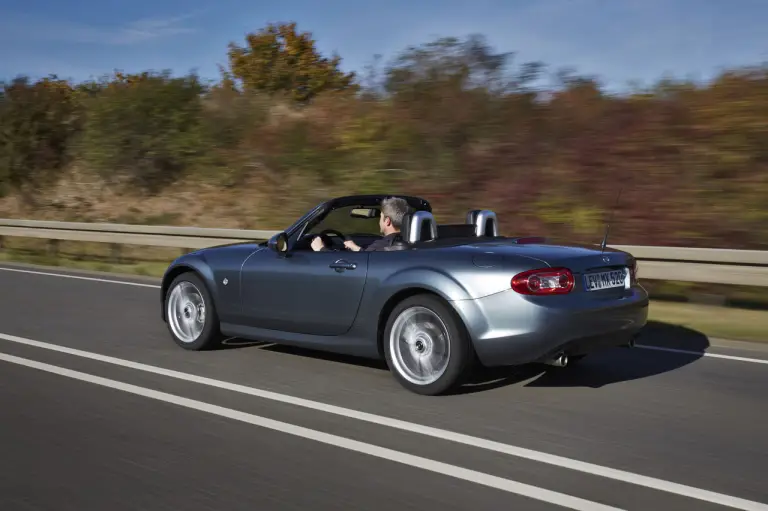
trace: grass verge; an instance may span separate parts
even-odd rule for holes
[[[667,302],[659,300],[652,300],[649,312],[649,319],[660,322],[682,326],[702,333],[709,337],[736,340],[768,342],[768,311],[762,310],[754,310],[699,304]]]
[[[95,260],[79,259],[74,259],[41,255],[29,255],[19,256],[15,254],[9,254],[5,252],[0,252],[0,261],[17,262],[47,266],[56,266],[69,269],[77,269],[91,271],[147,276],[161,277],[170,262],[148,261],[149,262],[113,263],[109,263]]]

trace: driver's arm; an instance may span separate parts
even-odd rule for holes
[[[344,242],[344,246],[348,249],[352,251],[359,251],[363,249],[352,240],[348,240]]]
[[[390,246],[391,243],[387,236],[381,238],[374,241],[363,250],[367,252],[370,251],[376,251],[380,250],[385,249]]]

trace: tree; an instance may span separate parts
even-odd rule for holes
[[[57,172],[67,164],[70,157],[68,146],[81,127],[81,109],[74,90],[67,81],[51,76],[32,83],[25,77],[18,77],[10,83],[0,84],[0,189],[18,188],[25,184],[39,185],[49,178],[57,176]]]
[[[83,140],[83,155],[86,162],[106,179],[126,175],[135,184],[152,191],[172,181],[195,164],[207,152],[206,139],[201,121],[202,115],[201,95],[206,91],[195,75],[171,77],[169,72],[158,74],[146,72],[136,75],[116,74],[115,79],[105,84],[101,91],[87,101],[88,112]]]
[[[230,69],[226,76],[239,81],[243,89],[267,92],[268,94],[285,93],[297,102],[306,102],[325,91],[356,90],[355,73],[345,73],[339,69],[341,58],[335,54],[330,60],[320,55],[309,32],[296,33],[296,23],[269,25],[264,29],[246,36],[246,44],[243,48],[230,42],[228,56]]]
[[[516,81],[506,74],[507,67],[514,53],[509,52],[495,53],[483,36],[475,34],[468,37],[463,41],[453,37],[441,37],[416,47],[411,46],[401,53],[387,69],[384,87],[389,93],[396,94],[427,88],[446,87],[457,90],[481,89],[491,93],[502,93],[508,90]],[[529,81],[536,78],[540,64],[536,63],[527,63],[521,79]]]

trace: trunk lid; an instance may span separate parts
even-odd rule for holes
[[[575,274],[579,274],[620,269],[631,265],[633,259],[631,255],[619,250],[608,248],[603,251],[596,245],[529,243],[518,244],[513,240],[477,245],[486,253],[492,253],[502,256],[521,256],[535,259],[543,262],[542,266],[559,267],[565,267],[569,269]]]

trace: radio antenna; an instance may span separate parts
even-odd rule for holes
[[[601,244],[601,254],[605,250],[607,243],[608,238],[610,229],[610,225],[613,220],[613,217],[618,206],[620,197],[622,192],[622,188],[621,187],[617,195],[616,204],[611,212],[611,216],[606,226],[606,230]]]

